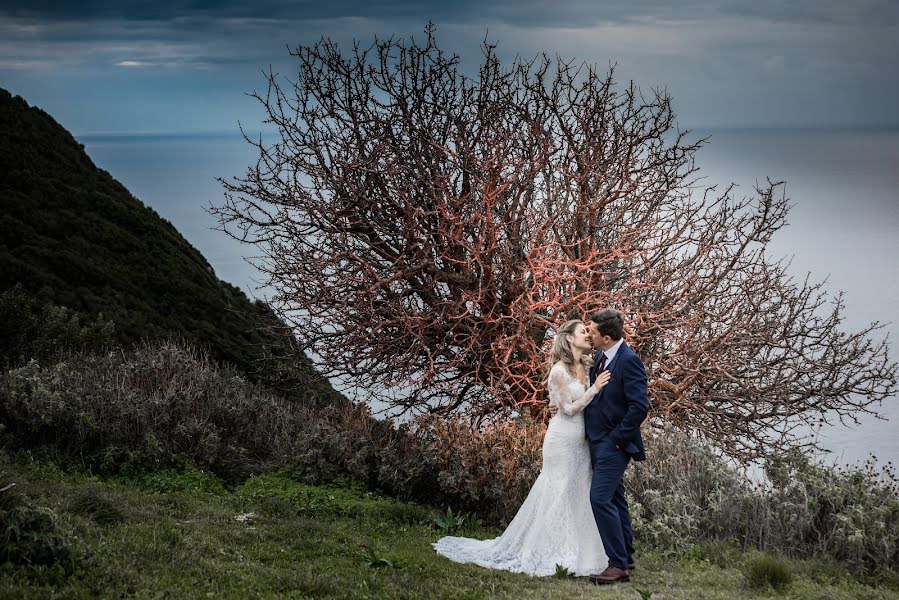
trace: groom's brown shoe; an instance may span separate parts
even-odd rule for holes
[[[618,568],[610,565],[601,573],[597,575],[591,575],[590,578],[591,583],[598,585],[612,584],[620,582],[625,582],[629,581],[629,571],[627,570]]]

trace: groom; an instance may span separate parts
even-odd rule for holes
[[[589,442],[593,472],[590,494],[590,500],[594,516],[610,564],[601,574],[589,576],[592,583],[610,584],[629,580],[629,570],[634,568],[631,521],[622,479],[630,460],[646,460],[640,427],[648,412],[647,378],[642,361],[623,340],[623,319],[621,313],[613,309],[606,309],[592,315],[587,323],[589,334],[596,352],[594,365],[590,372],[590,385],[603,370],[611,371],[611,380],[584,410],[586,436]]]

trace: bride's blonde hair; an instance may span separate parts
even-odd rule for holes
[[[561,362],[572,376],[577,377],[574,369],[577,362],[568,337],[576,332],[577,328],[584,325],[583,321],[575,319],[567,321],[557,330],[553,344],[548,358],[544,383],[548,382],[550,372],[552,368],[557,362]],[[586,353],[581,356],[580,362],[588,371],[592,365],[591,357]]]

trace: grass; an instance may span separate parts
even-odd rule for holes
[[[807,598],[896,598],[899,594],[896,578],[890,574],[880,586],[866,585],[834,562],[776,560],[788,565],[793,579],[782,588],[754,587],[745,573],[760,561],[759,553],[744,553],[726,544],[701,546],[678,558],[644,551],[630,582],[610,588],[595,588],[583,578],[554,577],[536,578],[452,563],[436,555],[430,545],[444,534],[433,522],[434,509],[378,496],[351,482],[314,487],[293,481],[287,472],[256,476],[233,490],[224,489],[215,478],[194,469],[104,480],[81,472],[67,472],[46,461],[29,462],[20,457],[13,463],[0,464],[18,483],[22,494],[37,504],[51,509],[72,549],[70,565],[46,567],[0,564],[0,596],[22,598],[83,598],[133,596],[140,598],[435,598],[448,599],[505,598],[513,599],[638,598],[649,592],[654,599]],[[465,534],[488,538],[500,533],[495,529],[469,526]]]

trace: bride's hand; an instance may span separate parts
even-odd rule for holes
[[[602,371],[597,377],[591,388],[595,393],[599,393],[599,392],[609,381],[611,376],[609,371]]]

